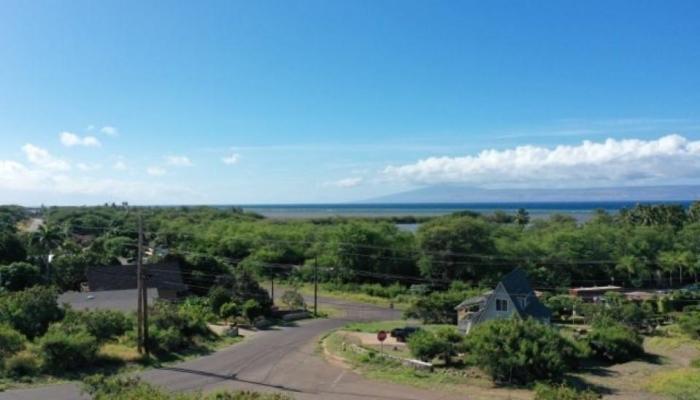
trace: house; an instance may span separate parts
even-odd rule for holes
[[[111,291],[137,289],[137,283],[136,275],[137,265],[113,265],[115,266],[96,267],[90,268],[86,271],[87,281],[86,285],[83,285],[83,291],[90,292]],[[144,265],[146,287],[157,289],[159,298],[166,299],[175,299],[186,292],[188,288],[183,282],[182,273],[178,263],[156,263]]]
[[[472,327],[489,320],[496,319],[505,319],[513,317],[523,318],[533,318],[543,323],[550,323],[551,311],[540,302],[530,285],[524,270],[517,268],[504,277],[492,291],[487,292],[482,295],[466,299],[455,308],[458,315],[458,328],[463,334],[468,334]]]
[[[592,302],[596,303],[602,298],[605,293],[610,292],[621,292],[622,288],[618,286],[607,285],[609,286],[601,286],[585,287],[573,288],[569,289],[569,293],[572,297],[579,298],[584,302]]]

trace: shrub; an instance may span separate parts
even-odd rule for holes
[[[155,353],[164,354],[177,351],[183,348],[187,345],[187,339],[181,336],[177,329],[173,327],[164,328],[160,327],[153,327],[149,329],[149,349]]]
[[[256,300],[250,299],[243,303],[242,307],[242,311],[246,318],[250,321],[254,321],[256,317],[263,315],[263,310],[260,304]]]
[[[568,387],[563,385],[559,386],[553,386],[540,383],[535,384],[535,395],[534,400],[598,400],[601,396],[594,392],[589,390],[581,391],[574,389],[576,388]]]
[[[289,396],[277,393],[261,393],[248,391],[232,392],[217,392],[206,395],[199,393],[169,393],[147,383],[142,382],[137,378],[106,378],[100,375],[86,378],[83,384],[83,389],[93,400],[132,400],[136,399],[143,400],[292,400]]]
[[[678,324],[681,330],[685,333],[691,337],[695,339],[700,339],[700,312],[691,312],[681,315],[678,319]]]
[[[0,361],[5,358],[23,349],[26,342],[26,337],[7,324],[0,324]]]
[[[26,262],[17,262],[4,266],[0,266],[0,286],[6,290],[11,291],[16,291],[31,287],[41,282],[42,278],[39,268],[36,266]]]
[[[223,304],[219,312],[221,317],[227,320],[231,320],[241,315],[241,311],[239,306],[233,302]]]
[[[52,289],[36,286],[22,291],[0,295],[0,322],[9,323],[12,327],[31,339],[42,335],[47,329],[50,323],[63,319],[63,310],[57,305],[57,293]]]
[[[599,324],[594,327],[587,340],[593,354],[599,359],[603,361],[616,363],[629,361],[644,354],[641,336],[632,329],[624,325],[612,321],[608,321],[604,324]]]
[[[558,380],[569,370],[575,367],[575,360],[577,356],[577,349],[550,326],[544,325],[530,319],[524,320],[513,319],[509,320],[494,320],[478,325],[472,329],[466,339],[466,347],[470,353],[469,358],[474,364],[479,366],[491,375],[494,380],[502,382],[509,382],[522,384],[541,379]]]
[[[39,375],[41,368],[41,363],[37,354],[27,351],[22,351],[7,358],[4,364],[6,373],[13,378]]]
[[[60,324],[53,324],[39,342],[39,348],[47,369],[54,372],[64,372],[84,367],[90,365],[96,358],[98,347],[98,340],[85,329],[74,329],[69,332]]]
[[[281,301],[291,310],[306,309],[306,305],[303,296],[295,290],[289,290],[285,291],[281,297]]]
[[[177,305],[163,301],[159,301],[154,304],[149,317],[149,328],[152,324],[156,329],[161,329],[174,328],[181,335],[188,339],[198,335],[208,335],[209,331],[203,316],[196,313],[194,309],[186,307],[178,307]]]
[[[232,295],[230,290],[220,286],[216,286],[210,290],[208,298],[212,311],[219,316],[221,307],[225,304],[232,301]]]
[[[412,355],[423,361],[430,362],[439,355],[442,355],[449,352],[449,343],[444,339],[429,331],[421,330],[409,336],[407,343]]]
[[[89,333],[97,338],[101,342],[109,340],[122,335],[133,328],[133,320],[123,313],[118,311],[106,310],[72,311],[67,312],[63,321],[63,325],[83,326]]]

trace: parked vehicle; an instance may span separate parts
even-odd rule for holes
[[[406,342],[409,336],[419,331],[422,328],[416,327],[410,327],[409,326],[402,328],[396,328],[391,331],[390,336],[396,338],[397,342]]]

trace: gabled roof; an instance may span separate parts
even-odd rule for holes
[[[501,283],[511,298],[511,300],[521,317],[529,316],[538,319],[551,317],[551,311],[540,302],[530,284],[525,271],[521,268],[516,268],[503,278]],[[518,300],[521,298],[526,298],[526,307]]]
[[[493,291],[491,290],[486,292],[482,295],[469,298],[468,298],[455,307],[455,311],[468,306],[477,304],[484,303],[487,301],[488,297]]]
[[[136,275],[137,265],[116,265],[114,266],[96,267],[88,268],[86,274],[90,291],[121,290],[136,289],[137,285]],[[147,275],[146,282],[146,287],[151,288],[180,291],[187,290],[187,286],[183,283],[181,270],[178,263],[160,263],[143,265]]]
[[[511,303],[513,304],[518,315],[522,317],[531,317],[537,319],[547,319],[551,317],[551,311],[539,301],[528,281],[525,271],[520,268],[516,268],[504,277],[497,286],[502,286],[511,299]],[[472,321],[475,323],[481,323],[488,316],[483,312],[478,312],[472,315]],[[486,297],[485,305],[482,310],[487,308],[494,300],[493,292]],[[526,298],[526,305],[524,308],[520,299]]]

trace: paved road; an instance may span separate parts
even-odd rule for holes
[[[397,385],[368,380],[342,367],[330,363],[317,353],[317,339],[323,333],[341,326],[350,321],[383,320],[396,319],[401,315],[398,311],[324,298],[321,303],[345,310],[346,315],[340,318],[299,322],[299,326],[276,329],[262,332],[243,342],[209,355],[169,367],[149,370],[139,374],[144,380],[171,390],[180,391],[200,390],[209,391],[220,389],[247,389],[259,391],[278,391],[285,392],[300,400],[309,399],[413,399],[417,400],[464,399],[464,396],[448,395]],[[77,386],[70,384],[23,390],[18,390],[0,393],[0,400],[52,399],[59,400],[71,400],[81,398]]]

